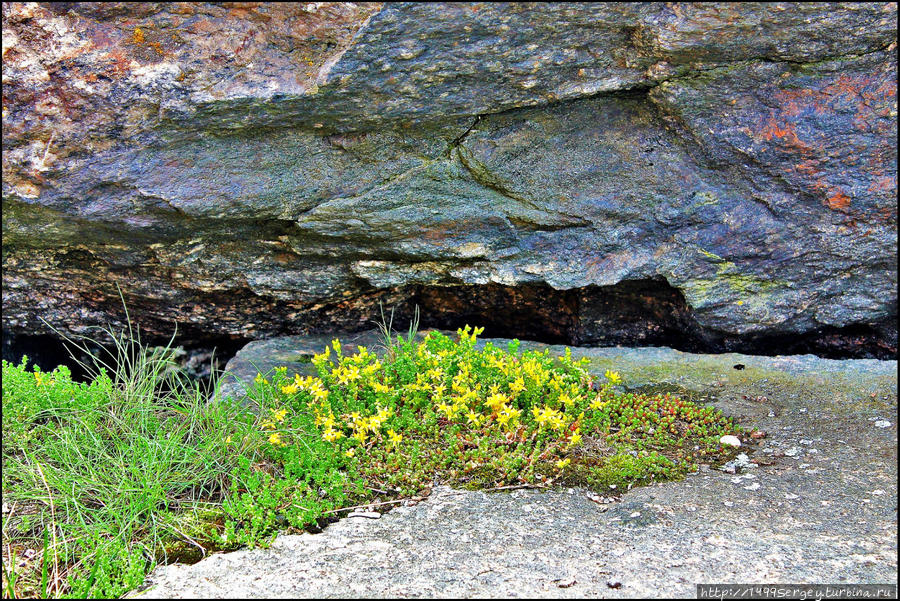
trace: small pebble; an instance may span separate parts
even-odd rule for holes
[[[891,422],[887,420],[877,420],[874,422],[874,426],[880,428],[887,428],[891,426]]]
[[[740,447],[741,443],[739,439],[735,436],[731,435],[723,435],[720,439],[721,444],[730,446],[735,447]]]
[[[617,589],[621,587],[622,583],[619,579],[615,578],[609,578],[606,583],[609,588]]]
[[[754,482],[748,486],[744,487],[745,490],[754,491],[760,488],[760,484],[758,482]]]
[[[560,588],[568,588],[572,586],[576,583],[576,579],[574,577],[570,577],[557,581],[557,586]]]
[[[723,504],[728,507],[732,507],[734,504],[733,502],[729,501],[724,501]]]
[[[791,500],[795,500],[800,498],[799,495],[798,495],[791,493],[786,493],[785,496],[786,499]]]
[[[783,453],[787,456],[792,457],[796,457],[800,455],[802,450],[798,447],[792,447]]]

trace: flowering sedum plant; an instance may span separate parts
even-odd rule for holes
[[[518,340],[501,349],[490,342],[479,346],[476,341],[483,328],[459,328],[456,339],[432,330],[419,342],[398,338],[390,359],[382,360],[363,346],[351,355],[344,355],[338,339],[311,360],[318,376],[286,378],[284,370],[277,370],[270,385],[264,378],[257,393],[274,398],[273,418],[264,422],[274,451],[300,442],[311,435],[330,446],[343,463],[342,470],[360,475],[368,487],[408,496],[426,487],[435,479],[474,487],[495,487],[518,484],[549,485],[555,482],[601,487],[635,484],[682,476],[700,461],[709,462],[728,455],[718,438],[740,430],[718,411],[665,395],[650,396],[621,392],[621,375],[609,370],[599,379],[587,372],[587,359],[574,360],[569,349],[560,357],[551,357],[549,350],[520,352]],[[294,428],[285,416],[306,414],[311,419],[315,431]]]

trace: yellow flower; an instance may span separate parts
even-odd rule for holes
[[[362,371],[363,375],[367,377],[370,377],[376,373],[382,366],[378,360],[371,364],[364,367]]]
[[[606,406],[607,402],[603,401],[599,395],[590,403],[590,408],[595,410],[599,410]]]
[[[325,430],[323,434],[323,439],[329,442],[333,442],[343,437],[343,433],[330,427]]]
[[[505,395],[497,393],[492,394],[486,399],[485,404],[489,407],[495,411],[499,412],[502,406],[504,406],[507,401],[507,399]]]
[[[620,384],[622,380],[618,372],[611,371],[606,369],[605,376],[611,385],[615,385]]]
[[[525,384],[523,379],[521,376],[508,385],[512,396],[516,395],[520,392],[525,389]]]
[[[225,439],[225,443],[227,444],[232,442],[232,438],[233,437],[229,436]]]
[[[355,448],[351,448],[344,453],[346,457],[353,457],[355,454]]]
[[[283,409],[276,411],[273,409],[269,409],[273,414],[273,419],[279,423],[283,422],[285,417],[287,413],[287,410]]]
[[[566,459],[561,460],[556,463],[556,467],[559,469],[562,469],[566,467],[571,463],[571,459],[570,458],[566,458]]]
[[[402,439],[402,435],[396,433],[393,429],[388,429],[388,435],[390,439],[391,446],[395,449]]]
[[[548,420],[550,416],[549,417],[547,410],[550,408],[539,408],[536,406],[532,408],[532,413],[536,422],[537,422],[539,426],[543,426]],[[551,408],[549,411],[553,411]]]
[[[339,383],[346,385],[360,378],[361,376],[358,366],[353,365],[348,365],[338,371],[337,376]]]
[[[502,411],[498,414],[497,421],[502,426],[512,428],[517,422],[518,418],[521,414],[521,410],[504,407]]]
[[[327,360],[330,356],[331,348],[326,346],[323,353],[314,355],[312,360],[313,364],[317,365]]]
[[[576,431],[576,432],[571,435],[569,442],[569,446],[574,446],[578,444],[582,439],[582,438],[581,434]]]
[[[483,417],[470,410],[467,414],[467,418],[468,422],[476,427],[478,427],[483,419]]]
[[[554,412],[554,415],[551,416],[549,421],[551,426],[554,430],[560,430],[566,427],[565,415],[560,412]]]
[[[458,410],[457,406],[451,406],[444,403],[440,403],[436,406],[438,410],[445,413],[448,419],[452,419],[455,415]]]
[[[329,392],[322,387],[321,381],[317,381],[311,391],[311,392],[315,400],[319,401],[323,401],[329,396]]]
[[[272,445],[281,446],[286,446],[286,444],[281,440],[280,433],[274,431],[269,437],[269,441]]]

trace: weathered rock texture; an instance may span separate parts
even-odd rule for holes
[[[244,337],[367,326],[379,303],[427,306],[426,318],[443,327],[461,313],[496,324],[495,335],[542,336],[559,341],[668,343],[680,335],[696,347],[753,350],[760,340],[810,340],[809,347],[878,355],[897,351],[896,3],[383,4],[379,3],[3,3],[3,329],[8,335],[47,332],[39,317],[69,333],[122,318],[116,285],[120,285],[133,316],[150,332],[169,333],[176,319],[188,334]]]

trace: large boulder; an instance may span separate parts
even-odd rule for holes
[[[368,326],[379,305],[423,305],[426,321],[442,327],[463,316],[496,325],[495,334],[589,343],[634,342],[756,350],[767,341],[813,340],[812,347],[878,355],[897,351],[896,3],[598,3],[500,4],[484,3],[9,3],[3,5],[3,328],[6,336],[47,332],[42,319],[65,333],[79,333],[94,325],[122,321],[119,287],[132,314],[150,333],[169,333],[175,320],[190,336],[255,336]]]

